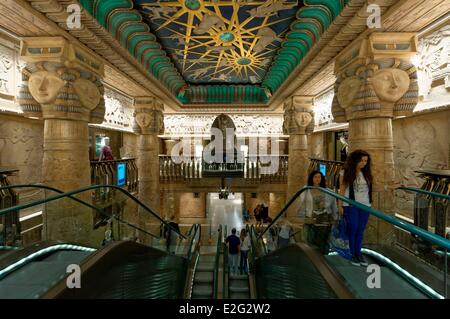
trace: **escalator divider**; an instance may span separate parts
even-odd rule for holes
[[[301,243],[297,243],[296,245],[301,248],[306,255],[323,277],[326,282],[327,282],[338,298],[343,299],[353,299],[354,297],[340,275],[329,265],[323,255],[319,253],[311,247],[305,244]]]

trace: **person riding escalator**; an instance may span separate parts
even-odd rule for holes
[[[305,228],[307,232],[307,239],[308,243],[317,246],[323,253],[327,253],[329,249],[328,240],[331,230],[332,225],[338,217],[337,213],[338,211],[335,198],[320,191],[315,189],[308,189],[300,195],[300,217],[306,217],[307,221],[305,224]],[[319,171],[315,170],[310,173],[308,177],[308,186],[310,186],[326,188],[326,183],[325,176]]]

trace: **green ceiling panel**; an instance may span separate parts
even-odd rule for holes
[[[149,29],[147,25],[143,23],[135,23],[127,25],[121,27],[118,31],[117,37],[119,41],[124,48],[127,44],[131,35],[135,33],[144,33],[148,33]]]
[[[108,29],[115,38],[117,35],[117,31],[123,23],[128,23],[133,21],[137,22],[141,22],[142,17],[140,15],[137,11],[128,11],[125,9],[120,10],[122,11],[117,11],[110,16],[109,18],[108,25]]]
[[[293,40],[288,40],[282,43],[282,51],[284,48],[292,50],[293,51],[288,51],[296,54],[297,54],[303,58],[307,53],[308,51],[307,46],[303,41]],[[300,52],[297,51],[301,50],[300,51]],[[296,53],[293,52],[296,51]]]
[[[139,59],[139,61],[143,64],[145,64],[145,57],[162,55],[162,53],[160,49],[154,48],[158,46],[158,44],[154,42],[153,43],[149,42],[150,43],[144,43],[136,49],[135,57]]]
[[[133,2],[130,0],[95,0],[93,8],[93,15],[97,20],[103,27],[107,28],[107,23],[108,17],[112,11],[123,8],[132,9],[133,7]],[[83,3],[80,4],[84,6]]]
[[[297,14],[297,18],[301,21],[305,18],[315,19],[319,21],[326,30],[332,22],[334,20],[329,12],[330,11],[325,10],[322,8],[308,7],[304,7],[299,10]]]
[[[305,5],[316,6],[314,5],[325,7],[331,12],[333,20],[338,16],[342,9],[343,9],[344,5],[342,0],[304,0]]]
[[[145,41],[149,42],[157,40],[153,37],[149,36],[149,34],[147,33],[145,34],[135,34],[131,35],[127,44],[127,48],[131,54],[135,55],[135,50],[137,45],[141,42]]]
[[[267,66],[268,70],[262,79],[262,84],[251,85],[247,84],[243,85],[230,84],[226,85],[188,85],[185,78],[186,74],[180,74],[179,65],[175,66],[171,58],[181,61],[173,51],[167,51],[166,43],[159,38],[158,30],[150,29],[151,22],[145,14],[153,14],[154,19],[159,19],[154,11],[143,11],[141,5],[145,5],[156,10],[163,9],[167,1],[147,0],[80,0],[81,5],[103,26],[152,74],[160,81],[183,103],[267,103],[268,97],[266,89],[273,95],[282,85],[340,13],[349,0],[307,0],[299,1],[299,8],[294,17],[294,21],[290,22],[290,30],[286,35],[272,60],[272,64]],[[174,16],[178,10],[167,9],[163,11],[164,17]],[[175,2],[170,5],[186,6],[186,2]],[[180,20],[178,27],[183,26],[187,21]],[[225,79],[224,83],[234,83]],[[252,3],[247,6],[258,6]]]
[[[290,40],[303,40],[307,45],[307,50],[308,50],[312,47],[313,43],[313,39],[306,33],[303,31],[292,31],[287,33],[286,38]]]
[[[84,7],[83,8],[89,12],[89,14],[93,15],[94,0],[80,0],[80,4]]]
[[[302,32],[303,30],[307,30],[311,31],[314,35],[315,38],[313,40],[319,39],[319,38],[321,34],[321,30],[318,26],[311,22],[307,22],[297,21],[299,22],[295,22],[291,25],[291,29],[294,31],[298,31]]]

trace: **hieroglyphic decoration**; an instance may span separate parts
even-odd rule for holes
[[[422,98],[415,110],[415,111],[422,110],[449,104],[450,92],[450,25],[446,25],[430,35],[419,38],[418,49],[418,53],[414,61],[418,71],[419,96]]]
[[[0,112],[7,112],[20,113],[22,112],[19,106],[14,101],[14,97],[18,94],[21,83],[21,67],[23,67],[24,63],[18,56],[17,48],[15,48],[14,44],[4,39],[0,39]]]
[[[319,127],[330,124],[332,123],[334,119],[331,110],[332,103],[334,96],[334,90],[329,90],[329,91],[321,95],[314,99],[314,105],[313,107],[314,111],[315,127]]]
[[[105,118],[101,126],[103,127],[112,128],[132,132],[133,120],[133,103],[132,99],[120,94],[113,90],[105,87],[105,101],[106,107]]]
[[[14,61],[14,55],[9,52],[4,51],[3,47],[0,46],[0,92],[5,94],[12,95],[14,94],[13,84],[11,80],[13,77],[14,67],[13,69]]]
[[[230,115],[231,118],[236,127],[236,134],[240,136],[265,135],[282,135],[283,116],[279,115],[275,116],[253,115]],[[165,135],[172,136],[181,136],[193,134],[197,134],[209,136],[212,124],[216,117],[215,115],[170,115],[172,114],[164,116],[165,131]]]

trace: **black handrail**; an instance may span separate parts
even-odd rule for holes
[[[135,225],[131,224],[126,221],[121,219],[116,216],[107,214],[101,209],[82,200],[72,196],[73,195],[68,195],[67,197],[72,199],[90,208],[95,210],[102,215],[106,217],[112,217],[118,221],[142,232],[155,238],[160,238],[152,233],[146,231]],[[46,185],[38,184],[20,184],[16,185],[11,185],[0,187],[0,189],[23,188],[38,188],[47,189],[55,192],[60,194],[64,194],[64,192],[60,190]],[[22,209],[17,207],[21,205],[11,207],[16,209],[12,210],[15,211]],[[2,215],[2,210],[0,210],[0,215]]]
[[[148,212],[158,219],[162,223],[175,232],[181,237],[186,239],[186,237],[176,230],[144,204],[130,193],[126,190],[118,186],[112,185],[92,185],[90,186],[71,191],[59,194],[42,200],[38,200],[25,204],[7,208],[0,210],[0,216],[8,213],[12,211],[16,211],[45,203],[62,198],[67,197],[75,199],[72,195],[95,189],[102,188],[111,188],[119,190],[134,201],[140,206],[141,206]],[[38,188],[43,185],[8,185],[1,188],[9,188],[25,186]],[[90,207],[99,210],[98,208],[87,203],[86,204]],[[50,188],[54,191],[63,192],[59,190]],[[151,235],[156,238],[160,237],[153,235]],[[46,186],[42,188],[49,187]]]
[[[444,199],[449,200],[450,200],[450,195],[448,195],[440,193],[427,191],[423,189],[419,188],[402,186],[396,189],[403,190],[419,193],[427,195]]]

